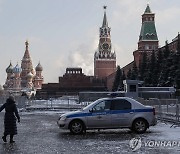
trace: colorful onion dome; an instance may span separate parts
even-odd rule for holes
[[[21,73],[22,71],[21,66],[20,68],[18,64],[13,68],[13,72],[16,73]]]
[[[11,63],[11,61],[9,65],[6,69],[6,73],[13,73],[13,67]]]
[[[43,68],[40,63],[41,62],[39,62],[35,69],[37,70],[35,71],[42,71],[43,69]]]
[[[34,77],[36,75],[36,71],[33,67],[31,71],[31,72],[33,75]]]
[[[5,84],[4,83],[3,88],[7,88],[8,86],[9,85]]]
[[[33,78],[34,75],[30,72],[27,74],[27,78]]]

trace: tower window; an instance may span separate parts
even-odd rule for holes
[[[149,50],[149,45],[146,45],[145,48],[147,50]]]

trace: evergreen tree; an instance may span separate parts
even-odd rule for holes
[[[174,67],[175,73],[175,85],[177,89],[180,89],[180,34],[178,33],[177,47],[177,51],[174,58],[174,66],[175,68]]]
[[[127,73],[127,79],[130,80],[131,80],[132,72],[132,70],[130,68]]]
[[[171,69],[172,65],[172,54],[169,49],[169,46],[166,40],[165,50],[164,48],[163,53],[164,53],[163,55],[163,59],[161,67],[161,71],[160,73],[158,86],[170,86],[172,82],[171,74],[169,73],[172,71],[170,71],[172,68]]]
[[[146,63],[146,68],[144,72],[144,78],[143,76],[144,85],[147,86],[151,86],[150,83],[151,83],[151,79],[152,73],[150,69],[150,62],[148,59]]]
[[[168,42],[166,39],[165,46],[164,55],[163,59],[167,59],[169,57],[170,53]]]
[[[159,85],[159,81],[162,68],[163,56],[162,50],[158,50],[157,57],[157,61],[156,65],[157,71],[157,87]]]
[[[157,81],[158,75],[157,76],[158,71],[157,64],[157,60],[155,55],[155,51],[153,51],[151,55],[149,64],[148,65],[147,79],[146,84],[150,86],[157,86],[157,85],[158,79]]]
[[[126,80],[126,76],[124,70],[123,70],[122,74],[123,72],[122,76],[122,80]]]
[[[139,79],[143,81],[145,81],[145,80],[147,73],[147,67],[148,61],[147,54],[145,51],[143,54],[142,61],[140,62],[139,73]]]
[[[165,86],[173,86],[174,85],[175,75],[175,69],[174,65],[175,67],[173,57],[174,57],[174,53],[172,52],[170,52],[169,56],[166,61],[166,65],[167,69],[166,67],[166,73],[168,77],[165,83]]]
[[[137,80],[138,78],[138,69],[136,65],[135,61],[134,61],[132,70],[130,78],[132,80]]]
[[[112,91],[117,91],[119,88],[120,84],[122,81],[122,72],[120,66],[117,66],[117,68],[115,78],[113,84]]]
[[[126,80],[126,76],[124,70],[123,70],[122,74],[122,78],[120,82],[120,90],[124,91],[122,90],[124,90],[124,86],[123,81]]]

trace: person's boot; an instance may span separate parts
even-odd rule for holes
[[[6,143],[7,142],[5,134],[2,138],[2,140]]]
[[[13,139],[13,135],[10,135],[10,143],[14,143],[15,141]]]

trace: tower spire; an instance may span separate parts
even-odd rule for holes
[[[150,8],[149,3],[148,3],[146,8],[144,14],[148,13],[152,13]]]
[[[142,16],[142,23],[141,30],[140,34],[139,41],[149,40],[153,40],[158,41],[158,38],[155,25],[155,14],[151,12],[151,10],[149,4],[147,4],[147,6],[143,15]]]
[[[104,15],[102,27],[108,27],[107,17],[106,16],[106,12],[107,6],[103,6],[104,11]]]
[[[26,59],[30,59],[29,47],[29,43],[27,39],[25,42],[25,50],[24,57],[22,58]]]
[[[27,39],[25,43],[26,47],[26,50],[28,50],[28,47],[29,43]]]

